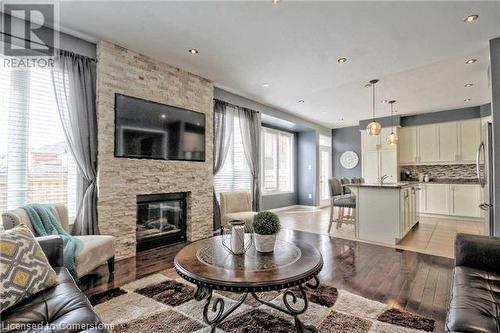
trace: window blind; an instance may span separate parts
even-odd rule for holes
[[[1,66],[0,74],[0,211],[13,209],[28,203],[42,203],[63,204],[67,205],[70,217],[75,217],[78,201],[78,178],[77,167],[68,147],[59,116],[54,93],[51,72],[50,68],[38,68],[16,69]],[[0,61],[4,61],[0,55]]]

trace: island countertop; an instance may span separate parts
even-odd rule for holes
[[[400,182],[396,183],[382,183],[384,184],[376,183],[362,183],[346,184],[343,186],[356,187],[360,187],[389,188],[398,189],[413,186],[417,184],[410,182]]]

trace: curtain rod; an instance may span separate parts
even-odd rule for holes
[[[241,106],[228,102],[227,101],[215,98],[212,99],[215,101],[221,102],[225,103],[230,106],[238,108],[244,108],[252,111],[258,113],[260,113],[261,112],[250,108],[249,108],[242,106]]]
[[[16,36],[0,31],[0,34],[7,36],[11,38],[29,42],[32,43],[42,46],[48,47],[50,49],[59,51],[63,51],[72,52],[79,55],[83,57],[86,57],[94,61],[96,61],[96,59],[92,57],[89,57],[85,55],[82,55],[76,52],[62,49],[57,48],[53,46],[49,46],[45,44],[34,41]],[[3,38],[1,39],[5,41],[5,39]]]

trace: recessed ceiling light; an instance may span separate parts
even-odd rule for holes
[[[471,99],[469,98],[465,99],[464,100],[465,104],[466,103],[471,101]]]
[[[478,62],[476,61],[478,60],[473,58],[468,60],[464,63],[468,64],[472,64],[476,62]]]
[[[298,103],[302,103],[306,102],[302,99],[298,100]]]
[[[386,99],[382,100],[381,99],[381,103],[388,103],[388,100],[384,100]]]
[[[365,84],[364,87],[365,88],[367,88],[371,87],[371,84],[367,83],[369,84]]]
[[[343,63],[347,62],[347,58],[343,57],[341,58],[340,58],[336,61],[339,63]]]
[[[264,88],[268,88],[270,85],[267,83],[265,83],[262,85]]]
[[[466,87],[472,87],[473,85],[473,83],[466,83],[468,84],[464,84],[464,87],[468,88]]]
[[[466,23],[471,23],[477,20],[478,19],[478,15],[476,14],[472,14],[474,15],[470,15],[464,18],[463,21]]]
[[[281,0],[272,0],[273,5],[274,4],[278,4]]]
[[[197,49],[193,48],[191,49],[189,49],[189,53],[194,54],[198,54],[199,52]]]
[[[165,114],[161,114],[161,118],[163,119],[167,118],[167,115]]]

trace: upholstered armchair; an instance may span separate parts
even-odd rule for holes
[[[220,198],[221,223],[223,227],[227,226],[231,220],[241,220],[245,222],[245,232],[253,232],[253,220],[256,212],[252,211],[252,194],[249,192],[221,192]]]
[[[75,256],[76,269],[79,277],[83,277],[98,267],[107,263],[111,274],[114,272],[114,258],[115,254],[114,243],[115,237],[107,235],[87,235],[85,236],[74,236],[82,241],[83,247]],[[35,236],[39,236],[34,229],[25,210],[20,208],[2,213],[3,225],[5,229],[9,229],[19,224],[24,224],[33,232]],[[68,211],[65,205],[53,205],[52,208],[55,216],[63,229],[69,232],[68,215]]]

